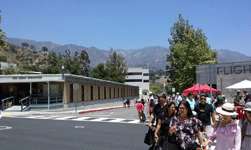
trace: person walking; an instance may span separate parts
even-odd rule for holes
[[[141,100],[142,103],[144,107],[145,104],[145,101],[142,95]]]
[[[131,99],[127,98],[126,103],[128,107],[129,109],[130,107],[130,100]]]
[[[206,145],[210,144],[216,140],[217,140],[215,150],[240,150],[241,146],[241,129],[237,122],[236,122],[232,119],[233,115],[237,115],[239,114],[235,112],[235,108],[233,104],[231,103],[224,103],[222,107],[218,107],[216,110],[216,112],[222,115],[222,121],[215,123],[214,127],[211,129],[208,135],[209,136],[209,140],[206,143]]]
[[[151,117],[151,113],[153,112],[154,105],[155,107],[155,103],[154,99],[150,99],[150,102],[149,100],[148,105],[147,114],[150,114]]]
[[[142,100],[138,100],[138,104],[136,106],[137,112],[138,110],[138,116],[141,124],[142,122],[142,118],[144,107],[141,101]]]
[[[152,127],[152,123],[155,118],[156,122],[156,126],[158,124],[158,120],[157,118],[163,111],[164,106],[166,97],[164,93],[160,98],[158,104],[154,106],[153,111],[151,114],[149,121],[149,125],[150,129]]]
[[[195,104],[195,100],[193,98],[193,93],[188,93],[186,101],[187,100],[189,102],[191,110],[193,111],[194,109]]]
[[[182,100],[179,105],[178,108],[178,115],[171,118],[170,122],[170,126],[169,132],[170,136],[174,136],[179,150],[192,150],[204,146],[204,143],[200,132],[202,125],[201,121],[196,118],[192,115],[192,110],[191,110],[189,102],[186,100],[184,101]],[[196,137],[198,137],[198,138],[200,145],[198,145],[196,141]]]
[[[175,103],[173,102],[169,102],[169,103],[165,105],[163,113],[159,116],[159,120],[158,123],[157,128],[156,128],[154,136],[155,136],[155,141],[158,141],[160,136],[161,137],[163,137],[160,139],[161,141],[162,150],[174,149],[177,148],[177,144],[173,141],[171,136],[169,135],[170,123],[170,119],[174,116],[176,115],[175,110]],[[161,131],[161,134],[159,134],[159,131]]]
[[[204,130],[205,128],[206,136],[207,140],[208,138],[207,134],[208,136],[210,129],[211,131],[211,119],[210,119],[211,117],[214,124],[215,124],[216,120],[215,122],[215,117],[213,107],[209,104],[206,103],[206,95],[202,94],[200,96],[200,103],[196,104],[194,111],[197,113],[198,118],[202,123]],[[211,147],[211,145],[209,145],[209,150]]]
[[[182,99],[182,98],[179,93],[178,91],[176,94],[175,100],[175,104],[176,108],[177,108],[179,104]]]
[[[247,102],[245,105],[245,108],[243,110],[245,114],[245,118],[244,118],[239,121],[240,129],[241,127],[242,137],[241,150],[251,150],[251,143],[250,145],[251,141],[251,102]]]

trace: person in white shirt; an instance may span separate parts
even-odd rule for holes
[[[180,102],[181,100],[182,102],[182,98],[179,93],[178,91],[176,94],[175,100],[175,104],[176,108],[177,108]]]

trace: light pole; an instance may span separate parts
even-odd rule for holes
[[[62,80],[64,80],[64,66],[62,62]]]

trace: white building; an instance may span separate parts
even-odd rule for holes
[[[16,64],[12,63],[2,62],[0,62],[0,70],[1,70],[12,67],[15,68],[16,68]]]
[[[142,93],[143,90],[147,90],[149,93],[149,69],[135,68],[128,68],[128,75],[127,73],[125,80],[126,78],[125,83],[127,84],[135,86],[139,86],[139,94],[143,94]]]

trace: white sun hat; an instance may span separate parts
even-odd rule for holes
[[[251,111],[251,102],[249,102],[245,104],[245,109],[244,107],[243,111]]]
[[[224,106],[216,108],[216,112],[223,115],[231,115],[229,116],[233,115],[237,115],[239,114],[235,112],[235,109],[234,104],[230,103],[226,103],[224,104],[222,105]]]

